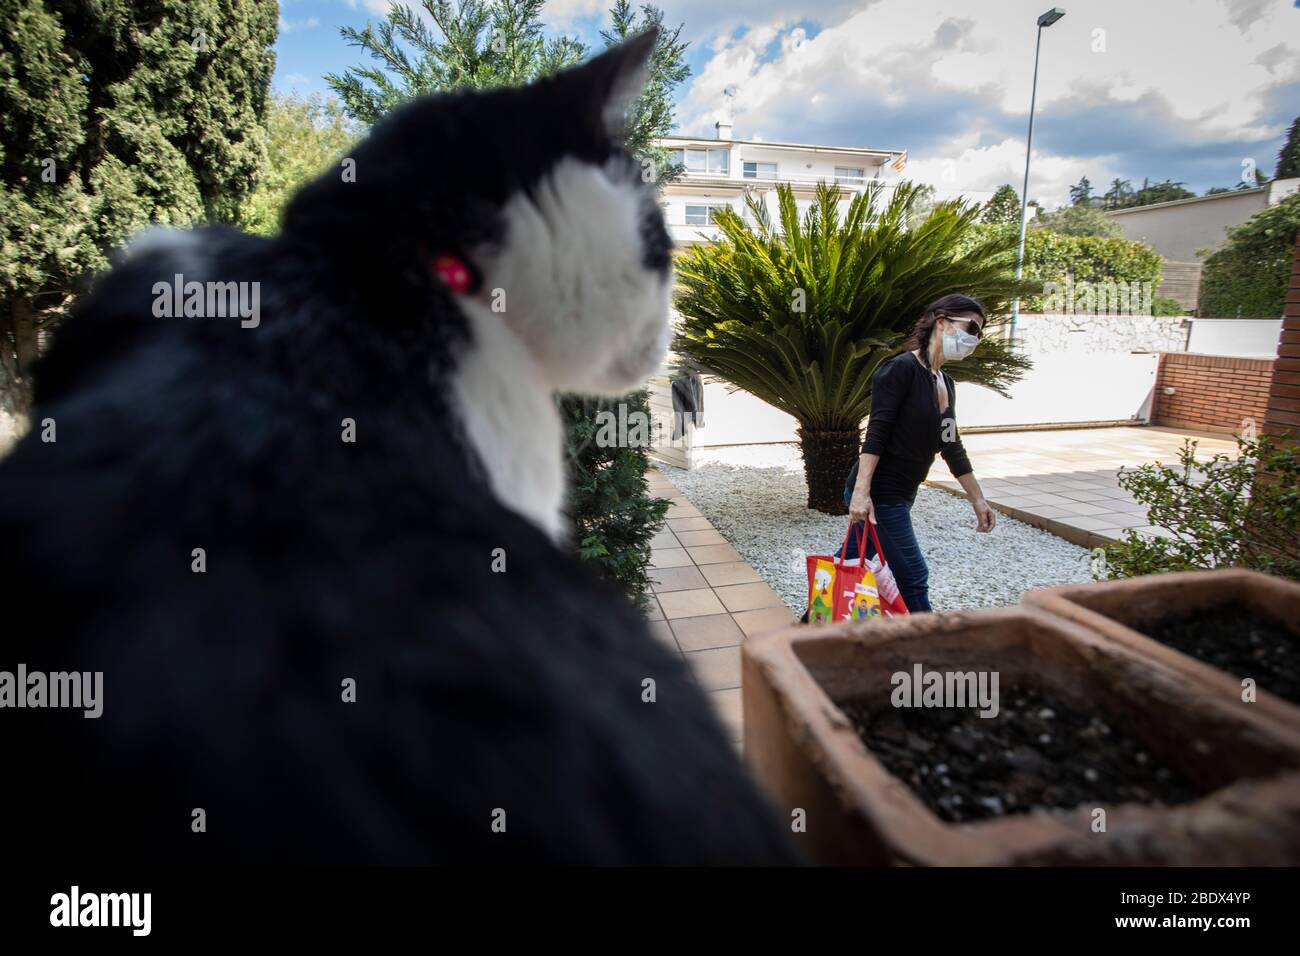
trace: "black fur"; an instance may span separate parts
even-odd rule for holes
[[[0,709],[5,851],[67,861],[552,862],[774,863],[794,860],[781,823],[759,796],[681,660],[657,645],[634,609],[531,525],[494,501],[448,410],[445,382],[468,328],[426,266],[426,251],[462,253],[500,236],[499,206],[567,153],[600,162],[617,151],[597,118],[628,53],[627,47],[532,88],[428,98],[397,113],[355,150],[357,183],[329,174],[300,193],[274,241],[214,229],[195,233],[193,249],[140,254],[103,278],[67,324],[39,374],[34,429],[0,466],[0,582],[6,599],[0,669],[104,671],[104,716],[86,720],[79,711]],[[154,282],[184,279],[261,282],[261,325],[248,330],[235,319],[154,318]],[[508,573],[491,573],[492,550],[506,548]],[[192,809],[206,810],[207,833],[191,833]],[[206,549],[207,573],[191,571],[192,549]],[[342,418],[356,420],[356,443],[341,441]],[[341,701],[343,679],[356,679],[357,703]],[[643,679],[657,681],[657,703],[642,702]],[[495,809],[506,810],[506,833],[492,832]],[[41,441],[44,419],[55,422],[57,442]],[[646,259],[666,264],[666,241]]]

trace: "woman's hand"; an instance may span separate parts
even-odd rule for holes
[[[869,485],[864,486],[859,482],[855,487],[849,507],[850,522],[856,522],[868,520],[874,525],[876,522],[874,514],[874,507],[869,492]]]
[[[976,532],[989,532],[994,528],[996,521],[996,513],[983,497],[972,499],[972,506],[977,518]]]

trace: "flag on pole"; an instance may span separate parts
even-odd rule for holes
[[[907,151],[906,149],[891,163],[890,168],[896,172],[902,172],[906,166],[907,160]]]

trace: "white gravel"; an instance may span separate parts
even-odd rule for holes
[[[777,592],[790,609],[801,614],[806,606],[806,554],[833,554],[843,540],[848,518],[824,515],[809,509],[802,461],[797,444],[776,444],[697,449],[697,467],[690,471],[659,465],[664,473]],[[984,534],[976,533],[974,513],[964,498],[922,485],[912,511],[913,524],[930,572],[930,599],[934,610],[1015,605],[1025,590],[1056,584],[1091,580],[1089,551],[999,513],[994,531]]]

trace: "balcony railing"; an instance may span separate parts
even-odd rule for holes
[[[854,190],[860,190],[872,183],[876,183],[885,188],[895,188],[896,183],[868,176],[860,177],[849,177],[829,175],[793,175],[781,172],[774,173],[762,172],[738,175],[730,174],[683,171],[676,182],[724,183],[737,185],[786,183],[810,186],[822,181]]]

